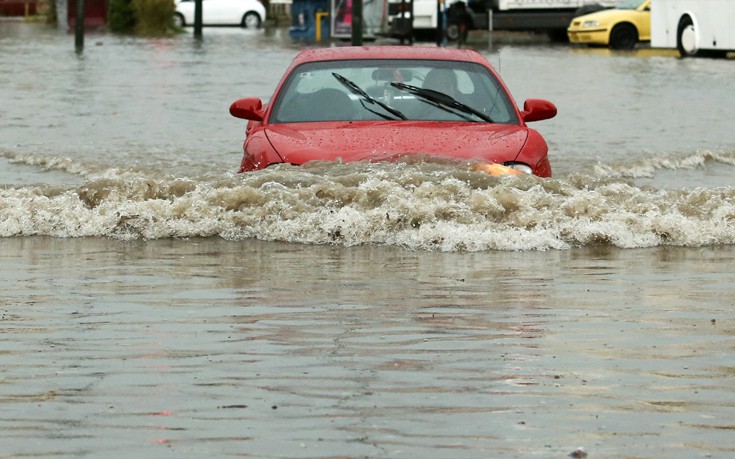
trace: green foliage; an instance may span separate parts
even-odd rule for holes
[[[129,34],[133,32],[135,28],[136,20],[131,3],[131,0],[110,0],[109,4],[108,21],[107,25],[110,31],[117,33]]]
[[[150,36],[158,36],[167,35],[172,32],[172,23],[175,7],[173,0],[132,0],[131,3],[137,21],[135,27],[135,32],[137,35]]]
[[[56,24],[57,22],[57,18],[56,3],[54,0],[50,0],[49,2],[48,0],[48,6],[49,8],[47,13],[46,14],[46,23],[49,24]]]
[[[174,30],[172,22],[175,9],[174,0],[110,0],[109,6],[108,23],[109,30],[116,33],[133,34],[144,36],[163,36],[171,34]]]

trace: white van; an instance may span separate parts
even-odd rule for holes
[[[699,55],[718,56],[724,56],[729,52],[735,52],[735,0],[653,0],[651,8],[651,46],[657,48],[676,48],[682,57]]]
[[[458,1],[464,2],[471,17],[470,29],[493,30],[520,30],[541,32],[546,31],[552,39],[566,41],[567,37],[566,29],[574,17],[606,8],[617,6],[621,0],[443,0],[444,7],[448,8]],[[412,10],[413,14],[412,28],[415,33],[436,31],[439,5],[437,0],[388,0],[389,23],[410,17]],[[451,30],[448,30],[449,39],[453,39]]]

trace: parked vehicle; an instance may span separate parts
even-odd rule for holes
[[[552,39],[565,42],[567,38],[566,30],[573,17],[618,5],[622,0],[468,0],[467,9],[472,18],[469,29],[526,31],[547,32]],[[389,22],[409,17],[413,10],[413,29],[419,33],[433,33],[437,27],[438,9],[436,0],[388,0]],[[457,38],[460,29],[449,27],[448,34],[450,39]],[[450,9],[455,0],[446,0],[447,7]]]
[[[266,18],[266,8],[257,0],[202,0],[202,26],[238,26],[250,28],[258,28]],[[174,23],[179,27],[194,26],[195,0],[176,0],[175,7]]]
[[[703,55],[714,56],[724,56],[729,52],[735,52],[735,1],[731,0],[655,0],[652,13],[652,47],[661,48],[676,48],[682,57]]]
[[[38,0],[0,0],[0,16],[31,16],[36,14],[38,9],[44,9],[43,7],[39,8]],[[47,5],[45,9],[48,9]]]
[[[419,159],[453,161],[496,175],[526,173],[544,177],[551,175],[547,144],[538,132],[526,126],[528,122],[553,118],[557,111],[553,103],[539,99],[526,100],[522,111],[518,109],[499,75],[479,53],[469,50],[441,47],[376,46],[372,47],[338,47],[303,51],[297,55],[266,105],[258,98],[239,99],[230,106],[232,116],[248,120],[240,172],[259,170],[273,164],[301,165],[310,161],[395,161],[408,156]]]
[[[651,29],[651,0],[628,0],[617,8],[601,11],[577,17],[573,19],[567,31],[570,42],[592,45],[601,45],[620,50],[629,50],[634,48],[637,43],[650,41]]]

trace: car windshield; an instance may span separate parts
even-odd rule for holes
[[[351,60],[304,63],[294,69],[275,98],[269,122],[274,124],[302,122],[364,120],[422,120],[518,124],[514,107],[502,86],[488,69],[478,63],[424,60]]]
[[[635,10],[639,7],[644,3],[644,1],[638,0],[626,0],[621,3],[618,7],[618,9],[626,9]]]

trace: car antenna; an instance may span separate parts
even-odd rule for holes
[[[502,72],[501,57],[501,52],[502,48],[499,48],[498,51],[498,74],[502,76]]]

